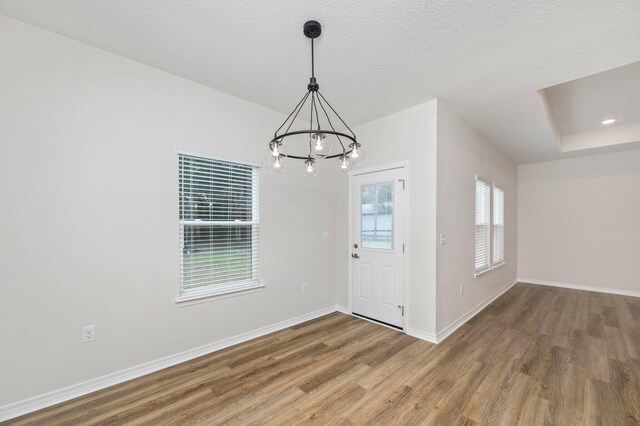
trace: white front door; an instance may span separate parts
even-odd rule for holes
[[[353,313],[394,326],[403,328],[404,266],[403,258],[404,250],[405,184],[405,168],[399,168],[353,176],[351,188],[351,214],[352,309]]]

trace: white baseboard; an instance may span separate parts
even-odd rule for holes
[[[351,314],[351,310],[346,306],[342,305],[337,305],[336,307],[337,311],[342,313],[350,315]]]
[[[437,344],[438,343],[436,334],[423,331],[415,328],[407,327],[406,331],[406,335],[407,334],[411,336],[428,342],[431,343]]]
[[[146,363],[57,390],[4,406],[0,407],[0,422],[4,421],[60,403],[78,397],[169,367],[255,338],[311,320],[336,311],[342,312],[343,306],[335,305],[328,307],[235,336]]]
[[[436,336],[436,344],[441,342],[453,333],[460,327],[480,312],[514,285],[518,282],[518,280],[514,280],[503,287],[483,301],[474,308],[437,333]]]
[[[609,288],[605,287],[591,286],[550,281],[525,278],[519,278],[518,281],[522,283],[558,287],[579,290],[603,293],[626,296],[640,297],[640,291],[636,291],[617,289]]]
[[[437,333],[431,333],[415,328],[407,327],[405,331],[408,335],[431,343],[438,344],[444,340],[461,326],[476,315],[492,302],[503,294],[519,281],[514,280],[501,288],[493,294],[484,300],[474,308]]]

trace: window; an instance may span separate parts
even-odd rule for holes
[[[476,276],[491,269],[499,266],[504,263],[504,191],[493,183],[493,185],[479,178],[476,178],[475,237],[475,268]]]
[[[491,188],[490,184],[477,178],[476,183],[476,192],[475,233],[475,269],[476,273],[486,270],[490,267],[490,196]]]
[[[368,248],[393,250],[393,209],[394,193],[393,182],[361,186],[361,248]]]
[[[258,287],[258,170],[254,166],[183,154],[179,154],[179,223],[180,245],[180,300],[188,300]]]
[[[492,266],[498,265],[504,262],[504,191],[500,188],[494,185],[493,192],[493,220],[492,227],[493,225]]]

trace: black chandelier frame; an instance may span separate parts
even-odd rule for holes
[[[312,20],[305,23],[303,29],[304,35],[311,40],[311,77],[305,94],[287,118],[275,132],[273,139],[267,144],[271,151],[275,145],[281,146],[285,138],[308,133],[310,140],[309,155],[305,156],[294,155],[286,153],[279,153],[283,157],[310,161],[314,161],[319,158],[312,155],[311,138],[315,135],[335,135],[342,148],[342,152],[332,155],[320,156],[321,159],[347,158],[352,152],[354,146],[360,148],[361,144],[357,142],[356,135],[321,93],[315,77],[314,41],[321,33],[321,24]],[[310,129],[290,131],[292,126],[309,99],[310,111]],[[327,111],[327,107],[347,129],[350,134],[342,132],[336,130]],[[319,106],[325,120],[331,130],[326,130],[321,128],[320,120],[321,114],[318,107]],[[287,126],[283,133],[277,133]],[[342,137],[350,142],[343,142]]]

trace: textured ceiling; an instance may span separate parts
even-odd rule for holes
[[[640,60],[640,0],[551,0],[545,1],[505,0],[407,0],[400,2],[384,0],[292,0],[264,1],[180,0],[0,0],[1,13],[286,113],[304,93],[309,75],[309,46],[301,31],[302,23],[314,18],[323,24],[323,33],[317,44],[317,77],[325,95],[349,123],[358,124],[438,97],[519,164],[556,158],[572,154],[560,153],[536,92],[537,90]]]

